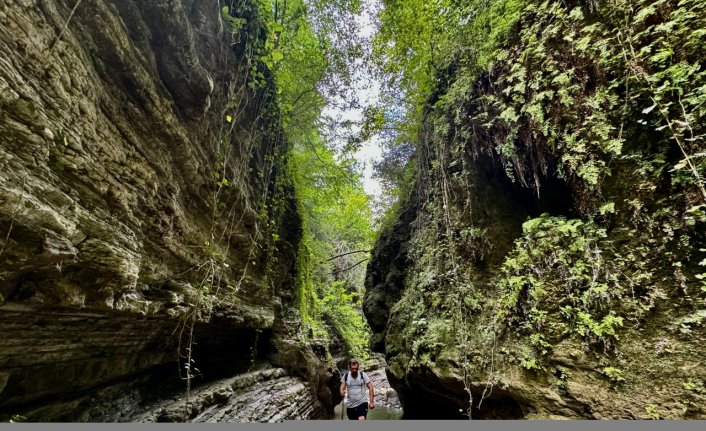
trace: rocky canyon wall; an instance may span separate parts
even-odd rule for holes
[[[424,125],[415,151],[416,181],[403,202],[397,220],[382,233],[368,267],[364,310],[374,332],[374,347],[387,355],[389,381],[398,390],[407,416],[457,418],[706,418],[703,358],[706,333],[706,290],[702,284],[705,242],[704,194],[700,191],[702,164],[688,170],[686,161],[703,152],[703,109],[697,106],[704,97],[703,52],[692,31],[705,23],[706,11],[699,2],[637,2],[631,15],[609,2],[528,2],[487,69],[460,60],[446,70],[426,108]],[[672,46],[669,62],[655,54],[666,46]],[[691,70],[679,81],[677,66]],[[670,42],[661,31],[669,27]]]
[[[264,360],[285,368],[303,387],[313,406],[300,415],[320,415],[332,408],[328,383],[332,377],[309,347],[288,339],[293,327],[285,322],[292,300],[292,270],[301,228],[289,180],[284,176],[286,145],[281,133],[271,77],[253,58],[252,48],[262,36],[255,3],[242,2],[243,30],[236,32],[227,18],[230,2],[101,0],[97,1],[0,0],[0,321],[4,329],[0,335],[0,413],[4,419],[16,414],[35,420],[121,420],[117,412],[94,407],[100,397],[106,406],[127,385],[137,393],[118,408],[139,411],[141,402],[155,396],[149,385],[184,390],[187,371],[193,374],[193,383],[246,372]],[[253,86],[253,67],[266,78]]]

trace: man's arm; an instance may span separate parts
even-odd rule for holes
[[[341,383],[340,389],[340,393],[342,397],[345,397],[346,387],[345,383]]]
[[[374,409],[375,407],[374,388],[372,382],[369,382],[367,386],[369,390],[369,407],[370,409]]]

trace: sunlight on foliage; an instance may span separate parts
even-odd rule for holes
[[[365,265],[373,239],[371,224],[372,215],[369,198],[363,190],[351,159],[340,158],[331,150],[325,136],[321,119],[322,111],[336,96],[346,92],[351,80],[350,66],[359,53],[356,37],[346,37],[346,32],[353,32],[354,14],[359,6],[357,0],[294,0],[284,1],[272,0],[268,22],[268,38],[260,57],[261,62],[274,74],[282,124],[286,138],[291,146],[288,157],[288,174],[294,182],[295,195],[303,229],[298,255],[296,278],[296,299],[305,331],[302,337],[328,340],[332,329],[343,339],[351,353],[366,358],[369,331],[362,315],[361,303]]]

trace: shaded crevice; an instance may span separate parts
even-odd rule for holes
[[[14,312],[4,309],[0,317],[0,322],[6,330],[0,340],[4,355],[0,363],[0,420],[6,420],[18,413],[34,421],[116,421],[124,414],[137,410],[154,400],[186,393],[183,362],[178,361],[177,349],[179,333],[175,328],[177,322],[151,318],[142,320],[116,313],[100,314],[94,310],[41,310]],[[192,381],[192,388],[223,378],[245,373],[266,363],[265,359],[271,352],[272,331],[268,329],[237,328],[232,321],[215,319],[210,323],[197,324],[194,330],[194,366],[199,369]]]
[[[453,243],[463,251],[464,247],[468,247],[467,254],[462,257],[468,257],[478,271],[492,270],[502,263],[512,247],[514,241],[522,235],[522,224],[529,219],[537,217],[544,213],[560,216],[572,217],[576,216],[573,206],[573,192],[571,186],[548,170],[547,175],[539,178],[539,191],[526,187],[508,177],[501,162],[494,158],[486,155],[480,155],[473,159],[469,157],[466,161],[466,170],[454,178],[449,184],[453,192],[451,199],[453,206],[452,212],[459,217],[453,222],[455,230]],[[475,238],[471,243],[462,238],[460,231],[466,228],[472,228],[485,233],[482,237]],[[483,249],[482,253],[474,253],[474,249]]]
[[[391,385],[397,391],[404,409],[404,418],[428,420],[438,419],[459,420],[468,419],[469,398],[465,388],[460,380],[450,379],[437,376],[429,369],[421,369],[412,373],[408,373],[404,381],[399,379],[387,370],[387,375]],[[473,385],[472,389],[473,397],[472,419],[521,419],[533,412],[534,408],[515,396],[497,387],[487,388],[482,385]]]
[[[194,362],[195,366],[198,370],[198,379],[206,381],[246,372],[250,370],[255,363],[265,361],[270,353],[271,347],[272,330],[244,329],[216,330],[208,325],[199,325],[195,328]]]
[[[0,411],[0,421],[6,421],[14,415],[19,413],[31,421],[69,422],[102,421],[119,421],[121,415],[130,413],[141,405],[146,405],[168,396],[185,391],[185,383],[179,376],[176,362],[154,366],[141,372],[122,376],[116,379],[88,388],[73,391],[67,390],[57,395],[40,397],[29,403],[18,405],[5,405]]]
[[[479,208],[484,216],[488,216],[496,208],[499,213],[508,216],[513,215],[520,219],[524,217],[535,217],[545,213],[556,215],[570,216],[573,212],[573,193],[571,187],[562,179],[553,174],[554,168],[549,169],[547,175],[538,176],[538,189],[527,187],[510,178],[499,161],[488,156],[482,155],[470,161],[472,168],[466,175],[466,180],[470,186],[467,190],[466,198],[473,204],[472,208]]]
[[[431,420],[438,419],[459,420],[468,419],[468,403],[459,404],[459,398],[447,398],[434,393],[430,393],[423,389],[418,389],[412,396],[408,390],[403,398],[404,412],[404,419],[412,419]],[[474,403],[471,413],[473,419],[489,420],[494,419],[524,419],[533,409],[510,395],[494,389],[492,394],[483,400],[479,409],[480,392],[475,394]]]
[[[409,263],[408,258],[408,242],[412,234],[412,225],[418,214],[417,202],[418,198],[418,193],[415,187],[406,203],[402,207],[402,211],[397,222],[382,232],[377,240],[367,267],[365,285],[366,289],[363,301],[363,311],[373,333],[371,343],[371,349],[375,352],[385,353],[385,339],[390,310],[399,299],[404,289],[404,281]]]

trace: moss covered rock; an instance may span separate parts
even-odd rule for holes
[[[517,418],[705,418],[704,369],[700,366],[706,332],[706,290],[703,283],[706,196],[703,191],[704,112],[701,105],[706,98],[703,51],[695,48],[703,36],[696,31],[706,20],[706,9],[699,2],[641,1],[627,14],[617,4],[590,2],[526,4],[488,70],[460,57],[448,70],[425,109],[424,131],[416,147],[417,181],[395,224],[382,233],[370,264],[365,311],[375,332],[375,346],[387,355],[389,379],[399,393],[408,414],[424,414],[430,404],[444,417]]]

